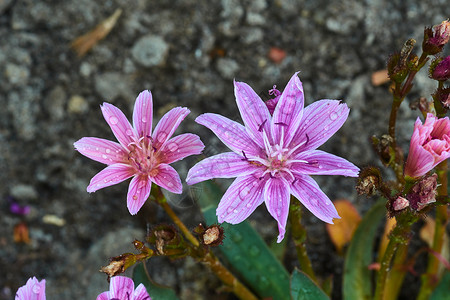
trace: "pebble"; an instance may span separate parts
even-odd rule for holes
[[[38,193],[34,187],[30,185],[22,184],[16,184],[18,185],[13,186],[10,191],[11,195],[12,196],[17,199],[24,200],[34,200],[38,199]]]
[[[264,33],[262,29],[256,27],[252,27],[245,30],[244,30],[242,38],[243,43],[248,45],[251,44],[255,43],[260,42],[262,41],[264,37]]]
[[[159,66],[164,64],[168,55],[169,45],[159,36],[151,35],[147,35],[138,40],[134,45],[132,49],[132,56],[135,61],[145,67]]]
[[[60,120],[64,117],[65,113],[65,104],[67,96],[65,91],[63,87],[59,85],[58,85],[51,90],[47,97],[46,96],[44,102],[45,104],[45,108],[49,114],[51,119],[54,120]]]
[[[89,107],[88,102],[82,96],[78,95],[73,95],[69,100],[68,107],[67,109],[70,114],[78,114],[85,113],[88,111]]]
[[[118,72],[106,72],[108,73],[97,74],[94,79],[95,83],[95,89],[102,99],[109,102],[119,96],[122,96],[127,99],[132,99],[134,94],[131,88],[131,81],[129,77]]]
[[[238,64],[235,60],[228,58],[220,58],[217,60],[216,67],[217,69],[222,76],[227,79],[232,79],[236,76],[239,69],[239,65]]]
[[[23,66],[14,64],[12,63],[7,63],[6,66],[5,71],[5,75],[8,80],[11,84],[16,85],[18,86],[27,84],[30,74],[30,73],[29,69]]]

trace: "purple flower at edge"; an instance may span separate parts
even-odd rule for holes
[[[332,223],[333,218],[340,218],[333,204],[309,175],[340,175],[356,177],[359,170],[355,165],[340,157],[315,149],[326,141],[344,124],[349,112],[347,105],[335,100],[320,100],[304,108],[304,99],[302,83],[295,72],[279,98],[272,117],[266,105],[248,84],[241,82],[234,82],[236,100],[245,126],[217,114],[207,113],[199,116],[196,121],[212,130],[232,151],[210,157],[196,164],[189,172],[186,180],[189,185],[213,178],[230,178],[237,177],[223,196],[216,211],[219,222],[239,223],[246,219],[264,201],[269,212],[278,223],[278,243],[284,238],[291,194],[297,198],[304,206],[320,219],[328,223]]]
[[[15,297],[16,300],[44,300],[46,299],[45,290],[45,279],[38,281],[35,276],[34,278],[29,278],[26,284],[18,289],[18,290]]]
[[[152,182],[174,193],[182,194],[182,184],[179,176],[175,169],[169,165],[188,156],[201,153],[204,147],[199,137],[188,132],[171,138],[181,121],[190,113],[189,109],[182,107],[173,108],[163,116],[152,132],[153,109],[152,96],[150,91],[143,91],[138,96],[135,103],[133,115],[133,127],[121,110],[108,103],[103,103],[101,109],[105,119],[119,143],[94,137],[85,137],[74,143],[75,149],[87,157],[107,165],[107,167],[94,176],[87,188],[87,192],[94,192],[102,188],[117,184],[133,176],[129,186],[127,198],[127,205],[129,212],[133,215],[138,212],[149,196]]]
[[[111,278],[110,283],[110,287],[109,291],[104,292],[97,296],[97,300],[151,300],[151,299],[143,284],[139,284],[134,290],[134,284],[133,280],[127,277],[121,276],[116,276]]]

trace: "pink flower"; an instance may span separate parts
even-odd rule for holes
[[[216,211],[219,222],[241,223],[264,201],[269,212],[278,223],[279,234],[278,243],[284,238],[291,194],[303,203],[312,213],[325,222],[332,223],[333,218],[339,218],[337,211],[328,197],[323,193],[318,185],[309,175],[334,175],[357,176],[359,170],[356,166],[344,159],[316,149],[331,137],[343,124],[348,116],[349,110],[347,106],[336,100],[324,100],[318,101],[304,108],[304,98],[302,84],[295,72],[280,97],[272,116],[265,104],[250,86],[242,82],[235,82],[235,97],[245,126],[219,115],[210,113],[199,116],[196,121],[212,130],[232,151],[210,157],[196,164],[188,173],[187,184],[193,184],[213,178],[228,178],[237,177],[223,196]]]
[[[423,125],[419,118],[416,120],[413,133],[410,144],[410,149],[404,171],[405,175],[412,177],[419,177],[425,174],[441,162],[450,157],[450,122],[448,117],[440,119],[429,113]]]
[[[44,300],[46,299],[45,290],[45,279],[44,279],[39,282],[35,277],[32,278],[29,278],[26,284],[18,289],[18,290],[15,297],[16,300]]]
[[[134,288],[134,284],[133,280],[127,277],[121,276],[116,276],[111,278],[110,283],[110,287],[109,291],[106,291],[97,296],[97,300],[151,300],[151,299],[145,288],[143,284],[139,284],[135,290]]]
[[[181,180],[175,169],[169,165],[188,156],[201,153],[204,146],[197,135],[187,133],[171,138],[173,134],[181,122],[189,113],[189,109],[180,107],[173,108],[162,117],[152,133],[152,96],[150,91],[143,91],[138,96],[135,103],[133,115],[133,127],[119,108],[105,102],[101,107],[104,118],[111,128],[119,143],[93,137],[85,137],[74,143],[75,149],[87,157],[107,165],[107,167],[94,176],[87,188],[87,192],[94,192],[102,188],[117,184],[133,176],[129,186],[127,198],[127,207],[132,215],[136,214],[149,196],[152,182],[174,193],[180,194],[182,190]]]

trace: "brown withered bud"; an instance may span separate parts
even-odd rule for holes
[[[421,97],[418,99],[410,103],[409,107],[413,110],[419,109],[423,114],[426,114],[431,112],[431,103],[425,97]]]
[[[383,134],[380,139],[375,136],[372,137],[372,145],[374,149],[379,156],[384,165],[388,165],[391,161],[393,157],[393,150],[392,146],[393,140],[391,136],[387,134]]]
[[[100,269],[100,271],[107,274],[109,278],[118,275],[122,273],[129,267],[135,264],[136,263],[136,259],[134,254],[130,253],[126,253],[115,257],[111,257],[109,265],[105,266]]]
[[[408,73],[408,69],[406,63],[402,62],[401,60],[400,53],[394,53],[389,57],[387,65],[388,75],[391,80],[395,82],[401,83],[406,77]]]
[[[450,109],[450,87],[446,87],[448,88],[440,89],[439,89],[432,95],[435,100],[440,102],[444,108],[449,109]]]
[[[437,178],[437,174],[433,174],[425,177],[413,186],[410,191],[406,197],[409,201],[410,205],[414,210],[419,211],[426,207],[427,205],[436,201]]]
[[[156,253],[159,255],[164,255],[170,258],[175,259],[183,257],[187,255],[188,247],[185,242],[182,236],[177,231],[174,226],[170,225],[159,225],[152,229],[147,239],[149,243],[154,245],[156,249]]]
[[[367,167],[363,169],[362,169],[359,176],[358,181],[356,188],[357,192],[362,195],[363,194],[370,196],[376,193],[377,189],[379,189],[382,180],[380,172],[377,168],[373,167]]]
[[[224,235],[224,229],[219,225],[216,224],[211,226],[206,229],[202,236],[202,240],[205,245],[212,246],[217,246],[222,244],[223,243]]]
[[[424,53],[431,55],[434,55],[442,51],[443,47],[449,41],[450,37],[450,22],[448,20],[441,22],[441,24],[433,26],[433,28],[427,27],[424,31],[424,38],[422,46]]]
[[[29,237],[29,232],[27,224],[23,222],[20,222],[14,226],[13,233],[13,238],[15,243],[21,243],[30,244],[31,242],[30,238]]]

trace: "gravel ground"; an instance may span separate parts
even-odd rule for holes
[[[224,151],[224,147],[209,131],[194,122],[195,117],[204,112],[217,112],[234,119],[239,119],[233,93],[233,79],[248,82],[265,100],[274,83],[282,89],[294,72],[299,70],[304,86],[307,104],[319,99],[342,99],[352,109],[347,123],[322,149],[344,157],[361,167],[377,161],[368,140],[371,135],[386,133],[390,96],[386,85],[375,87],[370,83],[371,73],[385,67],[387,55],[400,48],[406,39],[412,37],[421,42],[424,26],[437,24],[450,16],[448,1],[354,0],[333,1],[231,0],[198,1],[190,0],[167,1],[121,0],[100,1],[82,0],[0,0],[0,162],[0,271],[0,299],[12,299],[17,288],[31,276],[46,278],[48,299],[95,299],[96,295],[107,288],[105,276],[96,271],[111,257],[131,250],[131,239],[143,237],[148,224],[169,221],[156,206],[149,206],[147,212],[132,218],[125,205],[127,187],[125,183],[89,195],[86,191],[90,178],[103,167],[75,152],[72,143],[85,135],[114,139],[98,106],[106,100],[119,107],[130,117],[137,93],[145,89],[153,91],[156,119],[173,106],[188,106],[192,112],[181,125],[180,132],[198,133],[206,145],[207,155]],[[217,295],[218,281],[203,267],[190,260],[172,262],[155,258],[148,267],[155,279],[173,287],[182,299],[204,299]],[[334,299],[340,299],[340,282],[343,259],[334,253],[322,223],[308,213],[304,219],[311,236],[309,244],[314,266],[322,276],[335,275]],[[69,48],[72,41],[90,30],[118,8],[124,10],[110,34],[82,58]],[[327,176],[317,180],[330,199],[351,198],[361,212],[366,212],[372,201],[356,197],[353,179]],[[195,203],[189,196],[189,187],[185,185],[184,194],[171,200],[175,209],[191,227],[202,221]],[[398,126],[399,142],[406,150],[416,114],[403,105]],[[263,233],[268,240],[276,237],[275,221],[261,208],[249,219],[255,224],[269,224]],[[408,101],[429,95],[434,89],[422,71]],[[13,242],[13,227],[21,222],[26,222],[30,237],[30,244]],[[32,209],[25,217],[14,215],[8,210],[10,197]],[[183,178],[197,158],[192,158],[175,165]],[[287,56],[279,62],[268,53],[275,47],[282,49]],[[285,262],[289,269],[295,267],[288,255]],[[223,299],[234,299],[230,294],[223,293]]]

